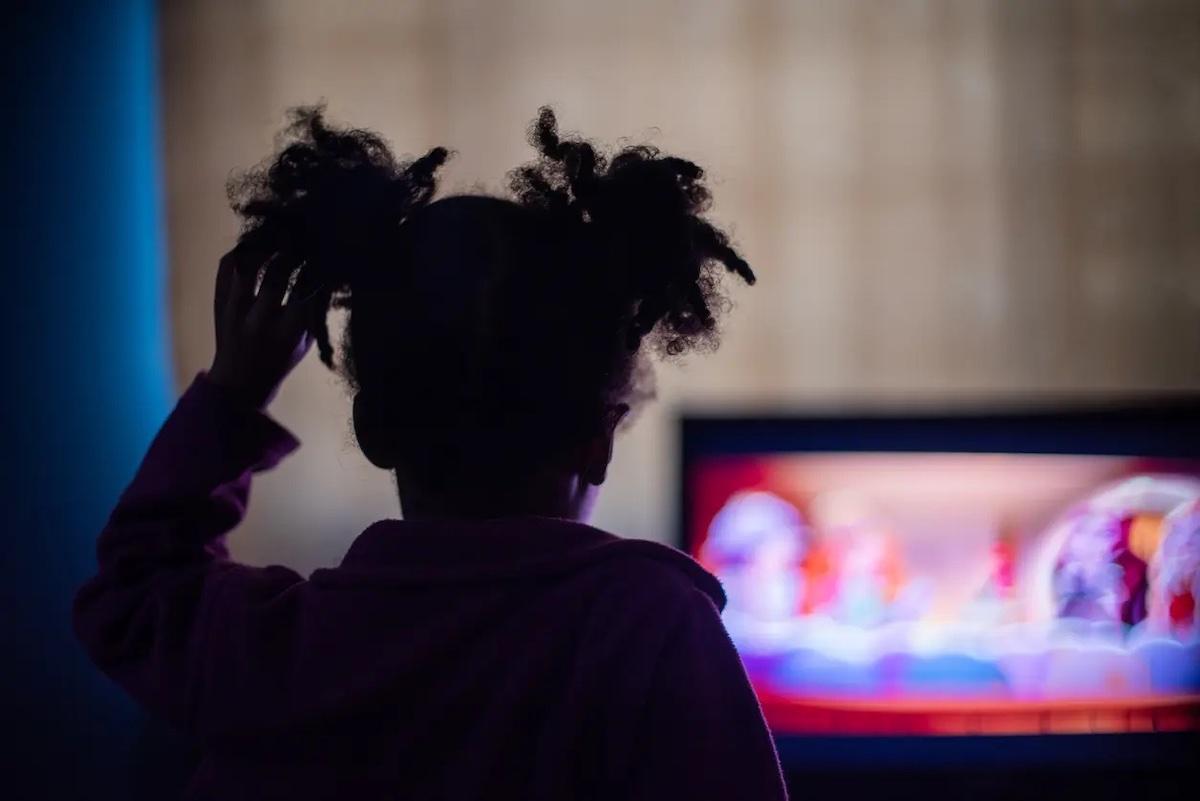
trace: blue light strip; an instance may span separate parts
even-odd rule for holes
[[[2,51],[5,122],[3,129],[3,290],[0,294],[0,341],[4,350],[2,505],[5,560],[0,637],[6,650],[3,690],[6,727],[20,742],[11,762],[17,773],[6,778],[6,794],[24,785],[23,771],[36,778],[37,798],[121,797],[138,718],[130,702],[89,664],[71,634],[70,607],[75,588],[95,569],[94,540],[116,498],[168,410],[171,397],[160,154],[156,11],[153,0],[41,0],[7,11]]]

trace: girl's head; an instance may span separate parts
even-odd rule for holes
[[[722,277],[730,271],[752,284],[755,276],[722,232],[702,217],[710,201],[699,166],[642,145],[607,155],[585,140],[560,137],[552,111],[542,109],[529,135],[540,156],[511,173],[511,197],[460,195],[433,201],[436,171],[449,154],[440,147],[413,161],[397,161],[383,140],[369,131],[335,128],[326,123],[319,107],[294,110],[280,150],[270,162],[231,182],[230,197],[244,224],[239,246],[288,258],[298,267],[292,292],[314,297],[310,328],[324,362],[344,374],[354,392],[354,431],[369,460],[396,473],[406,513],[584,515],[593,489],[603,481],[615,429],[627,412],[652,394],[648,358],[715,347]],[[338,359],[325,321],[330,307],[349,312]]]

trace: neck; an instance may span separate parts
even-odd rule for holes
[[[592,489],[577,476],[564,476],[555,481],[537,481],[517,486],[485,486],[475,485],[438,492],[417,487],[397,474],[397,487],[404,518],[412,520],[429,519],[488,519],[535,516],[556,518],[584,522],[590,514]]]

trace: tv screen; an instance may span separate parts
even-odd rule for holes
[[[1159,415],[1093,414],[960,417],[685,421],[683,481],[686,548],[724,585],[728,601],[723,617],[774,732],[803,735],[904,735],[1099,733],[1196,731],[1200,717],[1200,460],[1191,413],[1178,428]]]

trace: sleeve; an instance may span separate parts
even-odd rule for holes
[[[256,704],[279,697],[279,687],[261,693],[264,679],[287,655],[298,606],[295,596],[304,582],[295,572],[281,567],[253,568],[230,561],[223,538],[245,515],[252,473],[269,469],[300,444],[287,431],[259,411],[239,404],[201,374],[184,394],[151,445],[131,484],[120,498],[97,542],[99,572],[78,591],[73,608],[74,631],[94,662],[136,700],[192,734],[205,735],[255,711]]]
[[[697,590],[695,602],[688,604],[657,665],[642,729],[630,797],[648,801],[655,798],[724,799],[786,801],[787,796],[774,743],[742,664],[710,598]]]

